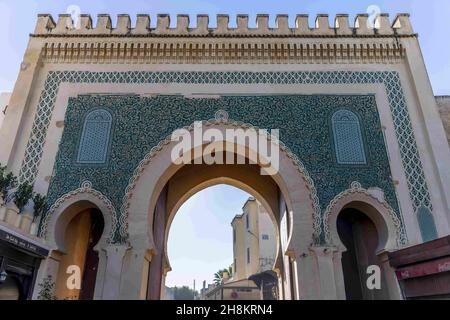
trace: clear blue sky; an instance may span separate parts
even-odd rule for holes
[[[396,13],[405,12],[411,13],[411,18],[415,31],[419,33],[421,45],[434,91],[436,95],[450,95],[450,0],[398,0],[394,1],[360,0],[298,0],[292,1],[270,0],[245,1],[239,0],[216,1],[200,0],[134,0],[130,1],[116,0],[95,1],[91,0],[25,0],[0,0],[0,92],[12,91],[27,42],[29,33],[33,31],[37,13],[50,13],[56,18],[59,13],[65,13],[70,5],[78,5],[83,13],[90,13],[94,19],[98,13],[109,13],[113,16],[120,13],[129,13],[132,18],[139,13],[150,14],[154,26],[157,13],[168,13],[172,15],[172,24],[176,21],[176,13],[186,13],[191,15],[191,23],[195,25],[195,15],[206,13],[213,15],[220,13],[230,14],[232,23],[237,13],[249,13],[251,26],[255,24],[256,13],[271,13],[271,22],[273,26],[275,14],[290,14],[290,24],[294,25],[294,16],[298,13],[309,13],[311,26],[317,13],[329,13],[331,22],[336,13],[349,13],[352,21],[356,13],[365,13],[369,5],[377,5],[382,11],[390,14],[392,20]],[[231,232],[230,222],[232,217],[240,212],[248,194],[231,187],[218,186],[199,193],[186,202],[175,219],[171,230],[169,242],[169,256],[174,271],[168,274],[167,285],[192,285],[192,281],[195,277],[199,288],[203,279],[211,281],[213,273],[218,269],[228,266],[232,261]],[[215,26],[214,16],[209,22]]]
[[[250,195],[239,189],[226,185],[218,185],[203,190],[188,199],[178,211],[170,228],[168,246],[168,254],[171,265],[173,271],[168,273],[166,280],[166,286],[185,285],[192,287],[194,278],[196,281],[197,290],[201,288],[203,279],[212,284],[214,272],[230,266],[233,261],[231,221],[236,214],[241,214],[243,205]]]
[[[28,34],[34,30],[35,21],[37,13],[49,13],[56,17],[60,13],[65,13],[70,5],[78,5],[83,13],[90,13],[94,17],[99,13],[109,13],[114,16],[120,13],[129,13],[132,17],[139,13],[147,13],[151,15],[154,25],[156,13],[168,13],[172,15],[172,24],[176,21],[175,17],[176,13],[186,13],[191,15],[191,23],[195,23],[195,14],[206,13],[213,15],[220,13],[227,13],[233,16],[238,13],[248,13],[252,24],[257,13],[267,13],[272,15],[272,24],[276,13],[287,13],[291,15],[290,23],[294,24],[294,15],[298,13],[305,13],[310,14],[311,26],[316,13],[327,13],[332,17],[337,13],[349,13],[352,19],[356,13],[365,13],[369,5],[376,5],[384,12],[391,13],[391,20],[398,12],[409,12],[415,29],[420,34],[420,41],[435,94],[439,95],[450,94],[450,1],[446,0],[330,0],[259,0],[255,1],[229,0],[224,1],[210,0],[136,0],[129,1],[117,0],[15,0],[0,0],[0,41],[2,48],[0,52],[0,92],[12,90],[19,68],[20,63],[28,40]],[[215,18],[209,20],[215,25]]]

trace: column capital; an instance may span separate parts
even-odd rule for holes
[[[313,246],[309,249],[317,256],[327,256],[332,255],[335,253],[340,252],[339,248],[334,246]]]
[[[105,251],[108,258],[114,255],[115,256],[123,257],[126,253],[127,251],[131,249],[131,247],[127,244],[109,244],[105,246],[100,249]]]

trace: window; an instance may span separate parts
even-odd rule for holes
[[[86,163],[101,164],[106,162],[106,160],[109,142],[112,122],[112,116],[108,111],[101,109],[90,112],[87,116],[85,120],[81,137],[78,154],[77,162],[82,163]]]
[[[233,272],[235,275],[237,271],[237,260],[235,257],[234,261],[234,265]]]
[[[250,262],[250,248],[247,248],[247,264],[251,263]]]
[[[262,234],[262,240],[269,240],[269,235],[265,234]]]
[[[237,229],[233,228],[233,243],[236,243],[236,230]]]
[[[246,228],[249,229],[250,229],[249,219],[249,215],[247,213],[246,218]]]
[[[426,242],[434,240],[438,238],[436,227],[434,221],[433,216],[429,209],[425,207],[420,207],[417,212],[417,217],[422,238],[423,242]]]
[[[353,165],[366,164],[366,158],[363,140],[359,120],[356,114],[348,110],[340,110],[333,114],[332,119],[332,126],[337,163],[340,164],[348,164]]]

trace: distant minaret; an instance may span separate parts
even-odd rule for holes
[[[194,298],[195,301],[196,299],[196,287],[195,278],[193,281]]]

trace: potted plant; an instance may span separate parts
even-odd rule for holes
[[[39,194],[35,194],[33,198],[34,207],[34,211],[33,220],[31,225],[30,234],[35,235],[37,235],[38,228],[38,224],[36,220],[42,215],[45,209],[46,203],[46,197]]]
[[[17,178],[10,172],[11,173],[6,173],[6,167],[0,165],[0,196],[2,199],[3,203],[6,203],[8,199],[8,195],[11,189],[14,189],[17,185]]]
[[[15,176],[11,173],[6,173],[6,167],[0,165],[0,195],[2,204],[0,210],[0,218],[10,224],[15,224],[17,219],[17,207],[13,204],[10,206],[6,207],[10,196],[10,191],[15,188],[17,184],[17,180]]]
[[[16,227],[20,227],[23,231],[29,232],[33,218],[33,214],[30,209],[25,213],[24,210],[29,201],[33,196],[33,188],[31,184],[25,183],[20,184],[16,191],[14,195],[14,202],[18,209],[19,213],[23,213],[22,217],[17,220],[20,220],[16,222]]]
[[[6,166],[4,166],[0,165],[0,196],[4,202],[5,204],[7,200],[8,193],[11,189],[16,187],[17,181],[17,180],[12,173],[6,173]]]

